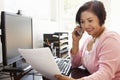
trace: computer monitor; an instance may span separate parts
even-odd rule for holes
[[[3,61],[3,65],[6,66],[14,63],[22,59],[23,58],[19,52],[18,53],[18,48],[33,48],[33,39],[32,18],[30,17],[25,16],[11,13],[5,12],[7,11],[2,11],[1,14],[1,31],[2,31],[1,35],[2,49]]]

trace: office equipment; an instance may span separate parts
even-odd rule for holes
[[[58,58],[62,58],[68,55],[67,52],[68,54],[68,32],[54,32],[56,33],[46,34],[48,33],[44,34],[43,33],[44,44],[43,42],[44,47],[49,47],[52,49],[50,50],[55,49],[56,51],[56,55]],[[54,45],[51,45],[52,44]]]
[[[56,74],[61,74],[61,73],[62,72],[62,73],[68,75],[65,73],[70,73],[66,70],[64,70],[62,69],[66,69],[64,68],[61,69],[62,70],[64,71],[61,71],[60,73],[60,69],[59,69],[60,65],[61,62],[59,62],[63,60],[61,59],[62,60],[58,59],[55,59],[50,50],[48,47],[46,47],[44,48],[30,49],[19,49],[19,51],[30,65],[36,70],[41,73],[41,74],[47,78],[52,80],[56,80],[57,79],[53,76]],[[66,64],[71,65],[69,63],[70,62],[66,60]],[[66,65],[67,68],[68,67],[69,70],[71,68],[69,67]],[[65,63],[63,63],[64,66],[65,67]],[[59,65],[58,67],[57,62]],[[62,66],[62,64],[61,64],[61,68]],[[64,60],[65,62],[65,59]]]
[[[61,74],[68,76],[70,73],[71,67],[71,63],[70,59],[58,58],[55,59],[55,60],[60,70]]]
[[[26,63],[24,63],[25,64],[19,67],[5,66],[5,67],[4,66],[2,70],[3,72],[11,72],[11,73],[14,72],[15,73],[15,72],[18,73],[18,72],[23,72],[32,69],[32,66]],[[22,63],[23,64],[23,63]]]
[[[20,62],[22,58],[23,60],[23,58],[19,52],[18,53],[18,48],[31,48],[33,47],[32,32],[32,18],[30,17],[25,16],[21,15],[16,15],[18,14],[11,13],[4,11],[2,11],[1,14],[1,30],[2,32],[1,37],[2,47],[3,63],[4,66],[13,65],[13,67],[19,67],[20,65],[19,60]]]
[[[24,79],[22,78],[27,78],[31,71],[32,71],[32,67],[29,65],[25,63],[24,64],[22,67],[18,68],[19,67],[15,68],[17,67],[7,66],[1,66],[0,69],[1,67],[0,74],[1,74],[0,79],[7,80],[5,79],[9,79],[8,78],[4,76],[9,76],[10,80],[26,80],[28,79]],[[29,76],[34,76],[32,74]]]

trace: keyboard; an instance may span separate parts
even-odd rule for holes
[[[68,76],[70,74],[71,64],[70,59],[56,58],[58,59],[55,59],[56,62],[60,70],[61,74]]]

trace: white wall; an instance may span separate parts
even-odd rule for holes
[[[110,24],[110,28],[115,31],[119,33],[120,35],[120,11],[119,7],[120,5],[119,0],[111,0],[111,12],[110,21],[111,19]]]
[[[111,12],[111,2],[112,0],[107,1],[109,0],[100,0],[98,1],[102,1],[105,7],[107,15],[105,23],[105,27],[110,27],[110,18],[111,14],[110,16]]]
[[[2,49],[1,46],[2,48],[1,43],[1,38],[0,40],[0,64],[2,61]],[[4,7],[4,5],[3,7],[4,3],[3,0],[0,0],[0,11],[2,11]],[[1,29],[0,31],[0,36],[1,34]],[[1,19],[0,21],[1,23]]]
[[[33,30],[34,34],[33,41],[34,48],[41,47],[43,46],[43,33],[51,33],[57,31],[58,31],[58,26],[57,28],[58,24],[53,20],[58,18],[55,18],[55,14],[56,13],[52,14],[53,10],[51,13],[51,4],[52,4],[53,7],[56,7],[56,5],[53,5],[54,4],[49,2],[52,0],[14,0],[8,1],[10,0],[5,0],[5,10],[7,11],[16,13],[18,9],[19,10],[22,10],[23,14],[29,16],[31,16],[33,19],[33,28],[34,32]],[[53,18],[50,17],[52,16]],[[54,12],[56,12],[55,10]],[[52,20],[54,21],[51,21]]]
[[[55,20],[51,21],[52,20],[51,16],[53,16],[55,17],[56,12],[55,14],[54,12],[54,15],[50,11],[51,3],[52,5],[54,4],[49,2],[52,0],[0,0],[0,11],[3,10],[14,13],[17,13],[18,10],[22,10],[22,14],[27,16],[31,16],[33,19],[33,44],[34,48],[42,47],[43,45],[43,33],[52,33],[56,31],[58,31],[58,26],[57,22],[53,21]],[[0,64],[2,61],[1,47],[1,43],[0,46]],[[53,19],[57,19],[58,18],[53,18]],[[52,6],[54,7],[57,5]]]
[[[4,1],[2,0],[0,0],[0,11],[3,10]]]
[[[19,10],[23,10],[22,11],[24,15],[29,15],[33,17],[33,21],[34,33],[34,47],[42,47],[43,43],[43,33],[49,33],[57,31],[61,31],[67,28],[64,28],[63,24],[62,20],[63,21],[62,17],[63,12],[62,7],[63,9],[63,5],[60,4],[64,1],[62,0],[14,0],[8,1],[10,0],[4,0],[5,2],[4,8],[7,12],[8,11],[16,13],[18,9]],[[108,17],[107,15],[106,25],[109,26],[110,22],[109,13],[110,15],[110,6],[111,0],[108,1],[104,0],[99,0],[102,1],[104,3],[107,11],[107,13]]]

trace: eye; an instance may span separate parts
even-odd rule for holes
[[[94,20],[88,20],[88,22],[92,22]]]
[[[80,21],[81,24],[85,23],[83,22],[85,21]]]

